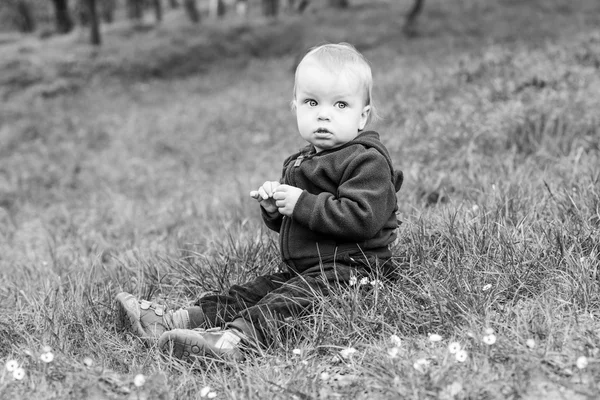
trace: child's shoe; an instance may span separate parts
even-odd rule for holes
[[[158,338],[165,332],[174,328],[173,324],[172,311],[168,311],[166,306],[144,300],[139,301],[132,295],[128,293],[122,292],[115,297],[115,303],[117,311],[116,320],[117,330],[126,330],[143,339],[149,344],[155,343]]]
[[[158,347],[164,351],[171,354],[176,357],[182,359],[192,360],[196,357],[209,356],[220,358],[231,359],[235,361],[242,361],[244,357],[242,350],[248,342],[246,335],[236,329],[229,329],[213,328],[208,330],[202,329],[176,329],[165,332],[160,337],[158,343]]]

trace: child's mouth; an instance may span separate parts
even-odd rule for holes
[[[315,133],[320,134],[328,134],[332,133],[328,130],[324,128],[320,128],[316,130]]]

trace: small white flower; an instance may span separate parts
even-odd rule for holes
[[[350,347],[351,348],[346,348],[340,351],[340,355],[341,354],[343,358],[348,358],[350,357],[358,351],[354,348]]]
[[[449,342],[448,349],[449,353],[454,354],[461,350],[461,346],[460,343],[456,342],[451,342],[450,344]]]
[[[210,392],[207,394],[207,398],[212,399],[217,397],[217,393],[215,392]]]
[[[20,368],[17,368],[12,372],[13,376],[13,378],[17,380],[21,380],[23,379],[25,375],[25,371],[24,369],[19,367]]]
[[[91,367],[93,365],[93,361],[92,358],[88,357],[85,357],[83,360],[83,364],[87,367]]]
[[[583,356],[579,356],[576,362],[577,369],[583,369],[587,367],[588,365],[588,361],[587,357]]]
[[[580,261],[583,265],[587,260],[588,259],[584,256],[583,255],[580,259]]]
[[[136,387],[140,387],[144,385],[146,381],[146,379],[144,375],[142,374],[137,374],[134,378],[134,384]]]
[[[442,340],[442,336],[438,334],[431,334],[429,337],[429,341],[432,342],[438,342]]]
[[[320,375],[320,379],[324,381],[325,381],[329,380],[330,376],[331,375],[327,372],[322,372]]]
[[[388,349],[388,354],[390,358],[395,358],[397,357],[400,350],[400,348],[396,347],[392,347],[394,348]]]
[[[492,288],[492,284],[487,284],[483,286],[482,291],[485,291],[483,292],[487,291]]]
[[[392,344],[396,347],[401,347],[401,341],[400,337],[394,334],[392,335],[391,335],[389,339]]]
[[[40,355],[41,362],[42,361],[48,363],[52,362],[54,358],[54,356],[52,352],[47,352]]]
[[[205,397],[211,392],[211,388],[210,386],[206,386],[202,388],[200,392],[200,397]]]
[[[369,283],[369,279],[367,277],[363,277],[360,281],[360,285],[363,286],[361,285],[365,285]]]
[[[475,203],[472,207],[472,211],[473,213],[477,213],[479,210],[479,206],[476,204]]]
[[[379,280],[375,279],[376,280],[372,280],[370,283],[372,286],[380,289],[383,288],[384,285],[382,284],[384,283]]]
[[[494,329],[490,327],[489,327],[485,329],[484,332],[487,335],[491,335],[495,333]]]
[[[292,350],[292,352],[294,355],[301,356],[302,354],[302,350],[298,348],[296,348]]]
[[[536,346],[535,340],[531,338],[530,338],[526,340],[526,346],[532,349]]]
[[[455,359],[459,362],[464,362],[467,360],[468,356],[468,355],[467,351],[463,350],[459,350],[455,355]]]
[[[355,276],[351,276],[349,281],[349,285],[351,286],[355,286],[357,283],[357,277]]]
[[[9,372],[14,372],[19,366],[17,360],[8,360],[5,365],[6,370]]]
[[[447,392],[450,396],[452,398],[456,397],[463,389],[463,387],[461,383],[456,381],[446,387]]]
[[[428,366],[429,366],[429,362],[428,360],[424,358],[419,358],[421,359],[418,359],[414,362],[413,367],[416,370],[422,373],[424,373]]]
[[[488,345],[492,345],[496,343],[496,336],[492,333],[492,334],[485,335],[482,339],[484,343]]]
[[[52,348],[50,346],[46,345],[42,347],[42,353],[48,353],[52,352]]]

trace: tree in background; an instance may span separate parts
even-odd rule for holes
[[[90,30],[90,40],[92,45],[99,46],[101,43],[101,39],[99,25],[99,21],[97,9],[97,4],[96,0],[87,0],[87,7],[89,12]]]
[[[117,5],[115,0],[101,0],[99,6],[99,11],[101,16],[101,20],[105,23],[111,24],[110,23],[114,22],[114,13]]]
[[[408,36],[415,36],[417,29],[417,20],[422,11],[425,0],[414,0],[413,6],[406,16],[405,23],[403,29],[404,33]]]
[[[16,9],[18,17],[18,22],[17,24],[21,32],[28,33],[35,31],[35,21],[32,14],[29,4],[24,0],[18,0],[16,4]]]
[[[155,18],[158,23],[160,23],[162,20],[163,11],[162,8],[162,4],[161,0],[152,0],[153,7],[155,11]]]
[[[220,18],[224,16],[226,12],[226,9],[225,4],[223,0],[210,0],[209,6],[210,14],[211,16],[215,17]]]
[[[263,15],[268,16],[274,17],[278,15],[279,7],[279,0],[262,0],[262,5]]]
[[[68,0],[52,0],[54,5],[55,17],[55,24],[57,33],[61,34],[65,34],[70,32],[74,28],[74,23],[71,17],[68,5]]]
[[[126,3],[127,10],[127,14],[130,19],[137,20],[141,20],[143,15],[143,7],[142,0],[127,0]]]
[[[184,7],[188,16],[193,23],[196,23],[200,22],[200,14],[196,5],[196,1],[194,0],[184,0]]]
[[[349,0],[329,0],[329,4],[331,7],[338,8],[348,8],[349,6]]]

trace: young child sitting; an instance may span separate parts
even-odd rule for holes
[[[316,301],[316,297],[329,295],[333,287],[350,284],[350,280],[393,271],[390,246],[397,236],[397,193],[402,183],[402,172],[395,171],[387,149],[380,141],[378,133],[363,130],[375,112],[372,97],[372,74],[369,64],[361,54],[348,43],[324,45],[311,49],[300,62],[296,70],[292,105],[296,114],[299,133],[309,145],[284,160],[282,178],[278,181],[267,181],[250,195],[260,203],[262,217],[267,227],[278,232],[284,272],[261,276],[245,284],[231,286],[225,294],[203,296],[192,308],[173,310],[149,301],[139,301],[129,293],[121,293],[116,296],[117,324],[127,330],[179,358],[202,356],[244,358],[244,350],[272,344],[285,319],[299,316]]]

